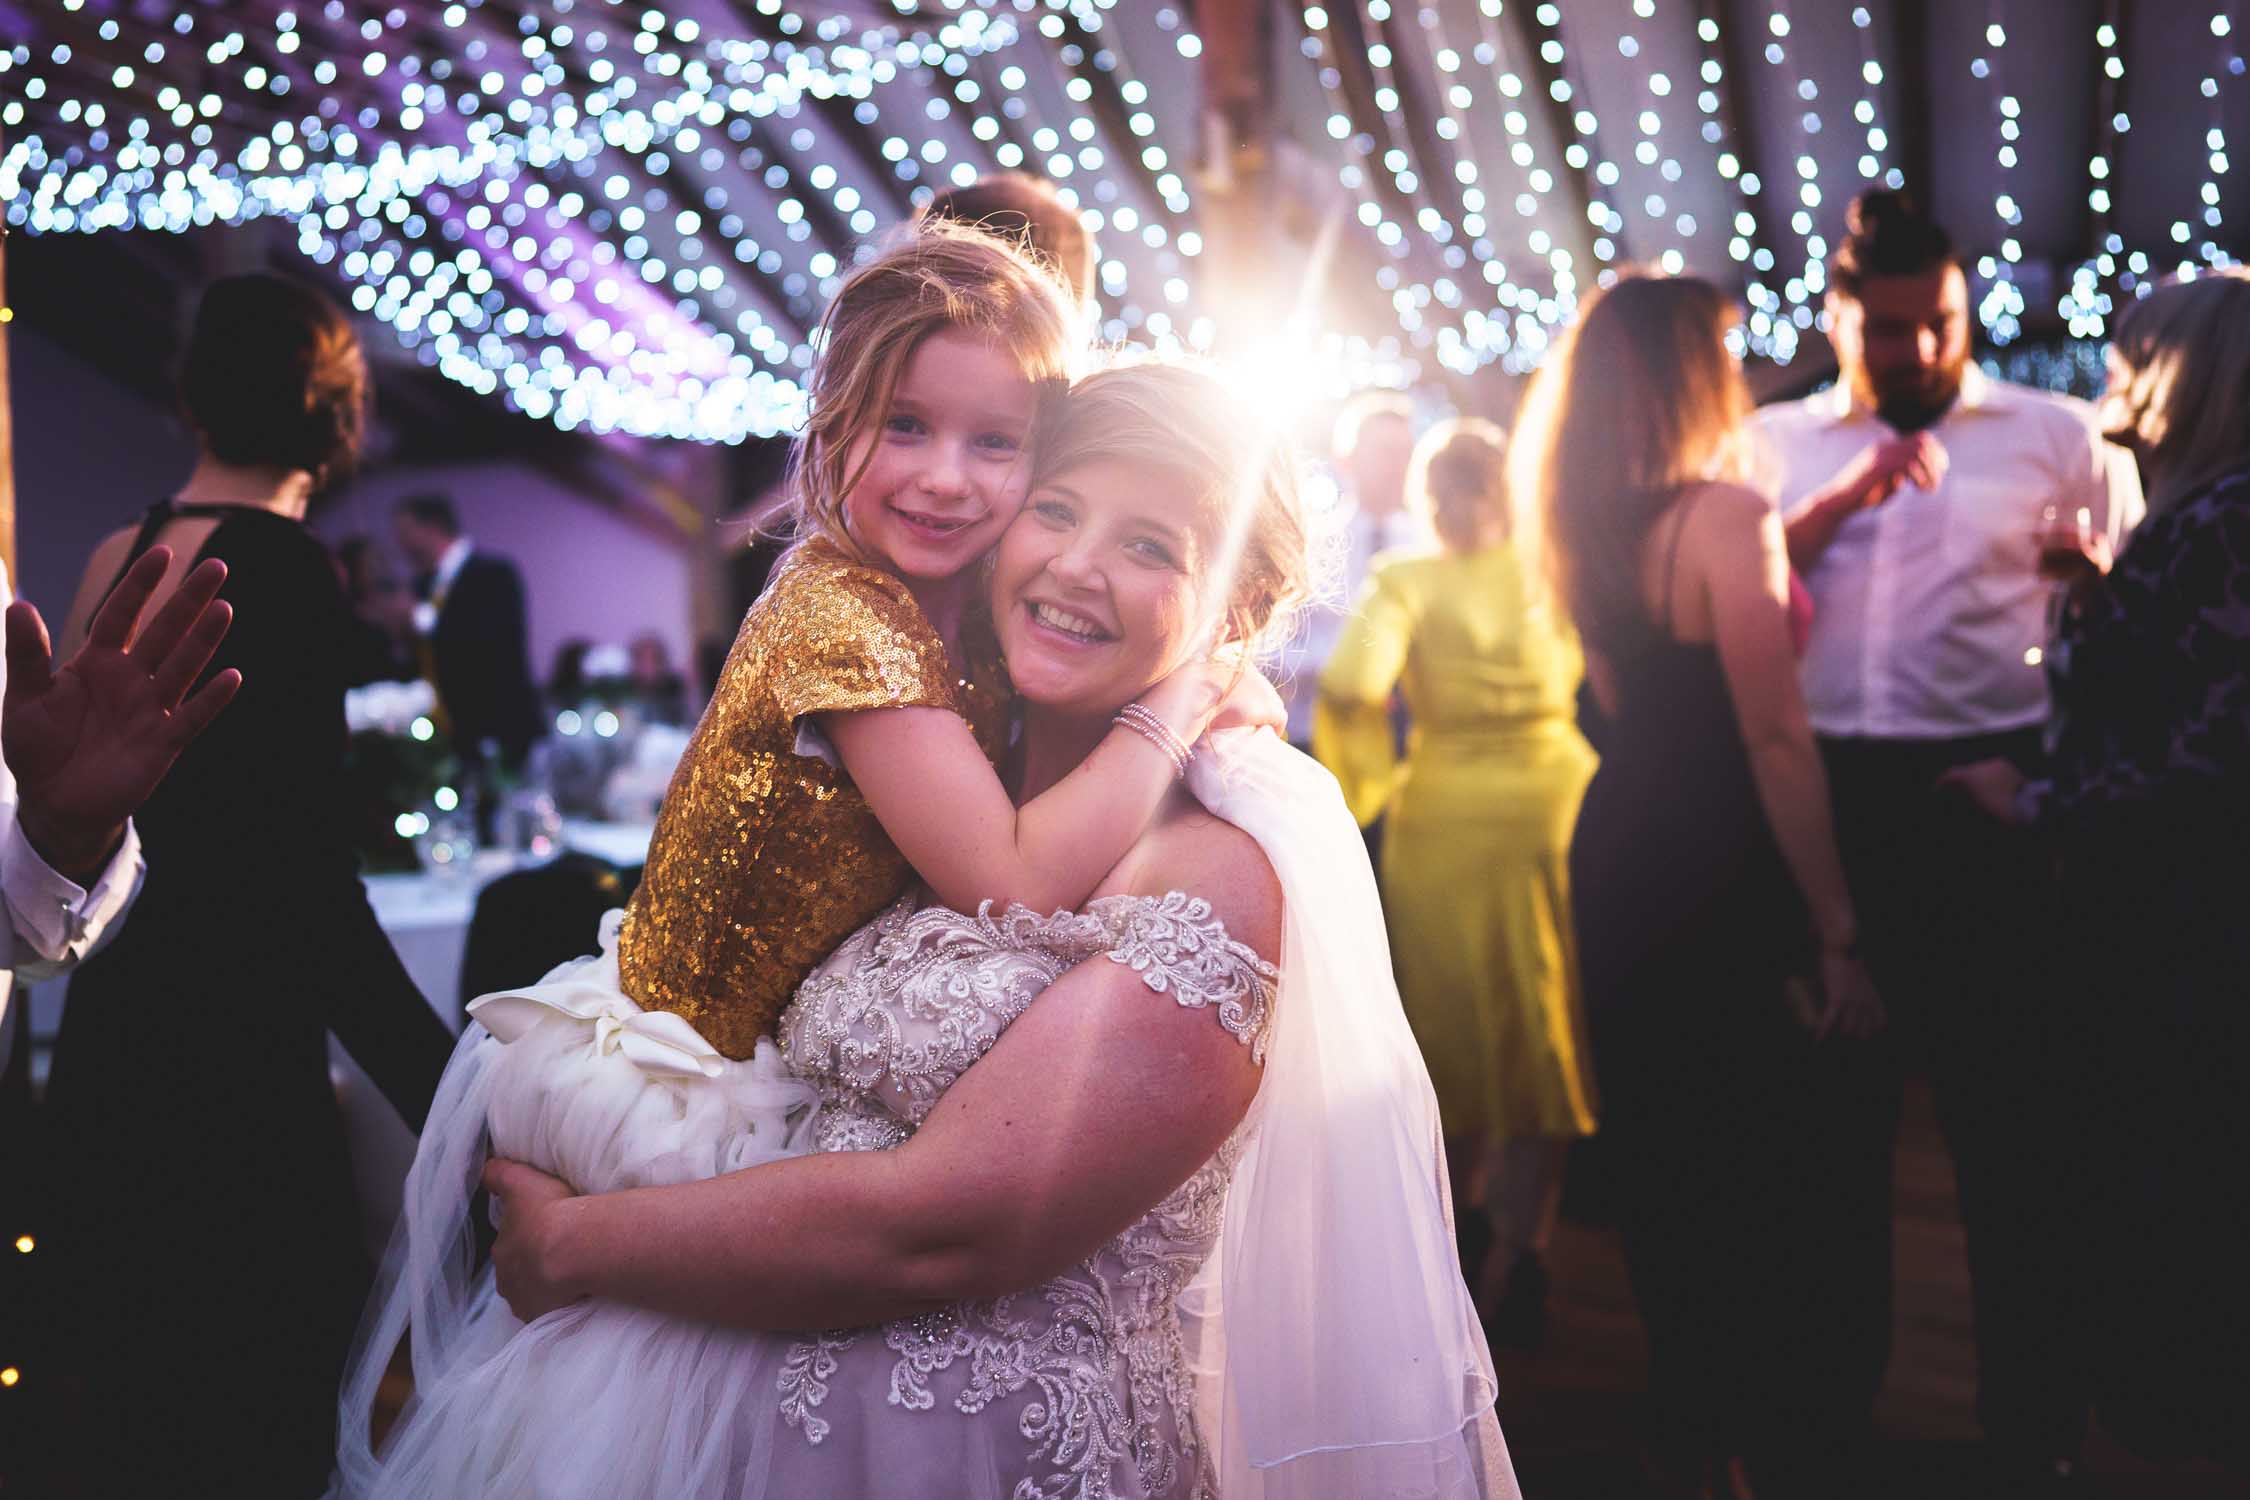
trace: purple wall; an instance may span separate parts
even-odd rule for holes
[[[40,606],[52,628],[59,630],[94,545],[183,482],[194,461],[195,447],[171,413],[112,382],[95,369],[33,331],[19,318],[7,330],[17,509],[16,591]]]
[[[517,464],[499,462],[426,468],[396,467],[365,475],[315,517],[315,529],[331,541],[361,531],[390,544],[390,513],[393,502],[415,492],[440,491],[452,497],[462,516],[464,531],[480,548],[512,558],[524,577],[528,600],[531,662],[535,678],[544,682],[558,645],[574,636],[619,645],[652,630],[666,640],[675,666],[693,678],[693,560],[683,545],[659,534],[653,525],[583,497],[545,473]],[[393,547],[393,561],[404,578],[408,567]]]

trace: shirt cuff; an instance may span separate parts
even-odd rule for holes
[[[2018,821],[2025,826],[2037,826],[2053,789],[2051,780],[2036,779],[2024,781],[2014,796],[2014,808]]]
[[[145,867],[136,828],[128,821],[119,847],[91,888],[84,888],[54,870],[30,844],[17,820],[10,818],[0,852],[0,881],[17,941],[17,971],[66,966],[91,952],[138,892]]]

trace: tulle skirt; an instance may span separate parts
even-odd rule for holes
[[[786,1340],[606,1303],[579,1303],[523,1324],[497,1294],[490,1268],[475,1273],[470,1206],[488,1155],[523,1161],[591,1193],[704,1179],[807,1151],[816,1097],[766,1040],[748,1061],[723,1059],[676,1017],[640,1012],[617,984],[614,913],[604,922],[602,955],[566,965],[526,990],[480,1001],[442,1081],[409,1176],[402,1212],[352,1354],[341,1395],[336,1497],[444,1497],[752,1500],[766,1491]],[[415,1392],[377,1455],[367,1430],[379,1383],[402,1334],[410,1333]]]

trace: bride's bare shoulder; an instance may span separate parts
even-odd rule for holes
[[[1281,947],[1283,902],[1279,880],[1259,844],[1239,828],[1193,805],[1169,810],[1151,826],[1122,870],[1119,889],[1138,895],[1162,896],[1177,891],[1206,899],[1232,939],[1242,942],[1270,961],[1278,961]]]

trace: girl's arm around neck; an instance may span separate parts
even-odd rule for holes
[[[821,715],[821,727],[892,841],[943,904],[971,914],[986,900],[1003,909],[1014,901],[1042,914],[1078,907],[1141,836],[1171,789],[1177,769],[1156,745],[1133,729],[1115,726],[1073,773],[1019,809],[962,719],[944,710],[911,706]],[[1222,678],[1193,670],[1172,675],[1145,696],[1149,706],[1189,744],[1200,737],[1221,699]]]

